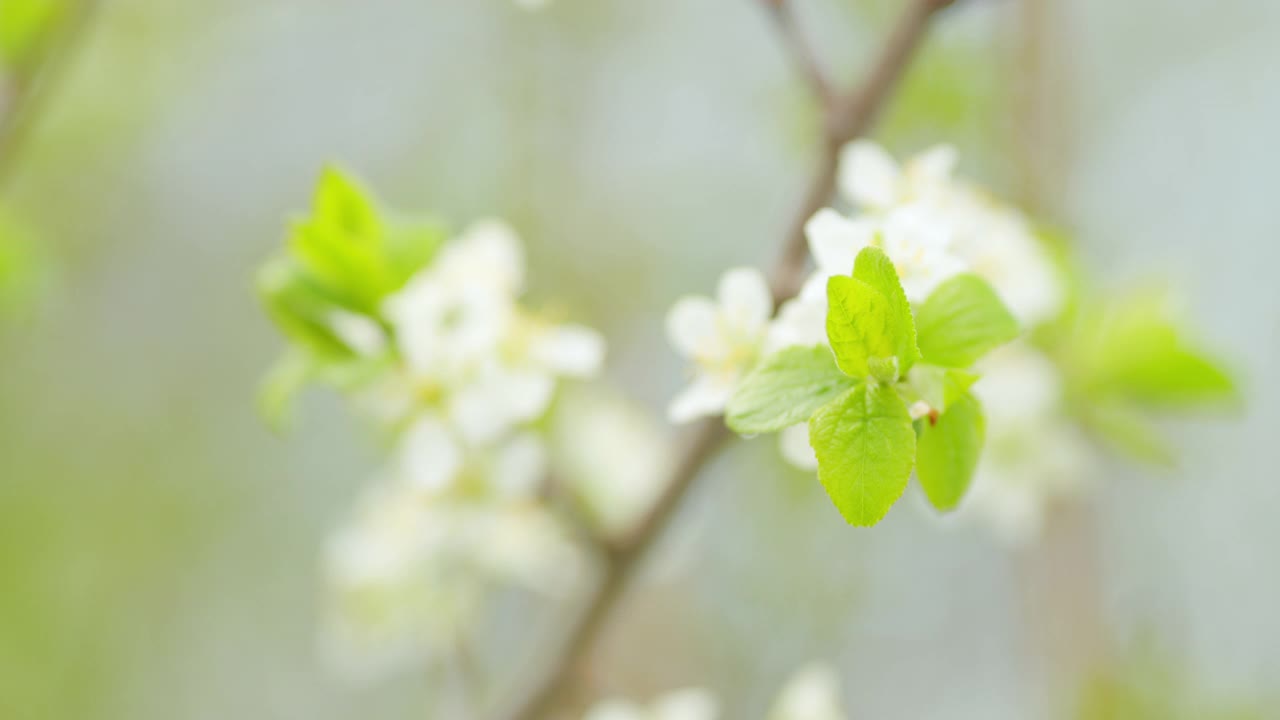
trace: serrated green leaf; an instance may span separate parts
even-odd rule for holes
[[[892,305],[884,295],[866,283],[848,276],[834,276],[829,279],[827,288],[829,307],[826,323],[827,334],[839,369],[852,378],[866,378],[870,373],[868,359],[875,357],[893,357],[895,345],[891,330]]]
[[[919,309],[916,315],[919,347],[924,360],[932,364],[955,368],[967,368],[987,352],[1017,337],[1019,330],[1017,322],[987,283],[973,274],[960,274],[946,281],[935,290]]]
[[[905,374],[921,357],[917,342],[917,335],[911,309],[893,264],[885,253],[876,247],[867,247],[860,251],[855,261],[852,277],[865,283],[880,292],[889,301],[889,331],[893,342],[894,354],[899,364],[898,373]]]
[[[840,372],[828,347],[820,345],[811,347],[791,347],[766,357],[741,383],[728,403],[725,420],[731,429],[743,435],[777,431],[808,420],[816,410],[853,386],[856,381]]]
[[[869,526],[878,523],[901,496],[907,485],[915,458],[916,438],[906,406],[893,388],[873,383],[866,383],[853,388],[816,412],[809,422],[811,443],[817,455],[819,478],[836,507],[850,525]]]
[[[940,512],[954,509],[969,488],[979,460],[985,436],[985,420],[979,402],[971,395],[964,393],[949,404],[945,411],[934,420],[924,419],[919,422],[920,432],[917,442],[916,473],[929,500]]]

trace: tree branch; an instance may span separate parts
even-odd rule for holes
[[[710,418],[693,427],[688,433],[662,495],[633,532],[619,542],[605,547],[604,576],[570,631],[559,653],[528,696],[508,716],[516,720],[540,720],[559,705],[572,683],[574,675],[589,654],[600,631],[610,619],[641,561],[669,522],[704,466],[730,436],[720,418]],[[828,202],[835,189],[841,146],[868,130],[922,40],[932,15],[952,4],[955,0],[912,0],[862,85],[846,97],[833,97],[826,111],[820,160],[785,237],[782,252],[769,277],[775,298],[779,302],[795,295],[803,280],[806,263],[804,226],[808,219]],[[766,0],[784,13],[785,0]],[[785,13],[782,28],[792,27]]]
[[[832,100],[832,89],[824,70],[811,46],[797,24],[789,0],[761,0],[769,14],[786,50],[790,55],[799,72],[808,83],[825,110]]]

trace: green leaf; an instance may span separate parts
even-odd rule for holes
[[[853,388],[819,410],[810,420],[810,438],[818,459],[818,475],[828,494],[846,521],[853,525],[868,526],[878,523],[903,493],[909,480],[915,456],[916,438],[906,406],[892,387],[867,382]]]
[[[258,273],[258,290],[269,315],[286,336],[322,357],[345,358],[352,356],[352,351],[335,333],[328,320],[337,304],[321,290],[313,285],[295,263],[288,258],[282,257],[266,263]]]
[[[289,250],[316,283],[343,307],[352,311],[375,315],[380,300],[396,288],[395,278],[387,261],[383,240],[383,230],[372,201],[356,183],[331,167],[322,174],[316,193],[312,215],[294,224],[288,242]]]
[[[1017,322],[987,283],[975,275],[963,274],[949,279],[936,289],[919,309],[916,316],[919,346],[924,361],[945,367],[962,368],[970,366],[985,353],[1017,337],[1019,330]]]
[[[917,335],[911,309],[894,266],[886,254],[877,247],[865,247],[857,256],[852,276],[880,292],[889,302],[889,331],[893,340],[894,356],[899,360],[899,374],[905,374],[921,356],[917,343]]]
[[[866,378],[870,373],[869,362],[871,358],[887,358],[895,355],[895,343],[891,331],[892,304],[884,295],[866,283],[848,276],[834,276],[829,279],[827,288],[829,307],[826,323],[827,334],[839,369],[852,378]]]
[[[381,228],[376,209],[368,193],[353,179],[334,167],[327,167],[322,172],[314,197],[312,223],[325,226],[350,238],[355,242],[374,245],[378,244]]]
[[[741,383],[728,403],[725,420],[731,429],[743,435],[777,431],[808,420],[816,410],[853,386],[857,382],[840,372],[828,347],[820,345],[811,347],[791,347],[766,357]]]
[[[421,269],[429,264],[446,241],[448,236],[448,230],[440,223],[430,220],[416,220],[412,222],[396,223],[387,227],[385,237],[385,248],[386,258],[392,278],[393,290],[398,290]]]
[[[971,395],[965,393],[949,404],[945,411],[934,421],[926,418],[919,422],[920,432],[917,442],[916,471],[922,487],[933,506],[942,512],[955,509],[969,487],[978,463],[985,436],[985,420],[979,402]]]
[[[1230,400],[1236,397],[1235,383],[1227,371],[1206,353],[1188,341],[1184,333],[1170,316],[1167,300],[1162,293],[1148,291],[1116,299],[1095,309],[1082,330],[1082,343],[1091,343],[1094,348],[1083,364],[1089,374],[1088,385],[1095,396],[1117,396],[1151,407],[1182,407],[1208,402]]]

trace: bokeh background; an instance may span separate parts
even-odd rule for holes
[[[305,209],[317,170],[333,160],[363,177],[392,208],[431,210],[456,225],[493,214],[510,220],[528,242],[534,300],[559,303],[609,336],[609,378],[657,417],[683,376],[662,335],[662,314],[679,294],[707,291],[725,266],[768,263],[809,168],[815,111],[754,0],[560,0],[537,14],[501,0],[111,0],[102,1],[3,186],[5,211],[26,225],[40,282],[0,317],[0,719],[429,718],[430,692],[412,672],[359,684],[334,675],[317,654],[321,547],[377,463],[377,448],[330,394],[306,394],[290,434],[274,435],[256,413],[255,389],[282,345],[253,296],[252,270],[281,243],[285,219]],[[963,171],[1069,231],[1084,265],[1108,288],[1152,277],[1172,278],[1193,321],[1243,378],[1244,409],[1167,426],[1182,459],[1172,471],[1105,464],[1094,501],[1064,524],[1089,543],[1012,552],[975,528],[944,529],[905,503],[873,532],[847,528],[811,476],[785,468],[767,441],[738,443],[706,475],[595,658],[598,687],[639,697],[695,683],[721,692],[730,718],[756,717],[791,669],[816,657],[839,667],[852,718],[1055,718],[1071,692],[1055,660],[1075,642],[1160,654],[1180,689],[1265,707],[1280,686],[1278,380],[1280,357],[1280,229],[1273,158],[1280,154],[1280,5],[1258,0],[969,0],[947,13],[875,136],[899,153],[944,140],[960,146]],[[855,78],[900,5],[896,0],[805,0],[799,14],[840,77]]]

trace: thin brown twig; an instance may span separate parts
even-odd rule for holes
[[[826,73],[815,52],[804,34],[799,27],[789,0],[762,0],[766,10],[770,16],[784,46],[797,68],[821,103],[825,110],[832,100],[832,88]]]
[[[0,192],[11,181],[39,118],[43,113],[77,53],[97,11],[100,0],[78,0],[64,19],[49,47],[43,50],[30,77],[19,79],[7,110],[0,119]]]
[[[670,521],[704,466],[730,436],[720,418],[709,418],[689,430],[664,491],[634,531],[620,541],[604,546],[605,560],[602,579],[569,632],[557,656],[552,661],[546,673],[508,716],[517,720],[539,720],[559,706],[603,627],[609,621],[643,558]],[[868,130],[924,36],[931,16],[952,4],[955,0],[913,0],[891,35],[863,84],[845,98],[833,98],[826,111],[820,160],[785,237],[783,249],[770,277],[775,299],[782,301],[795,295],[803,279],[806,262],[804,226],[808,219],[828,202],[835,189],[842,145]]]

